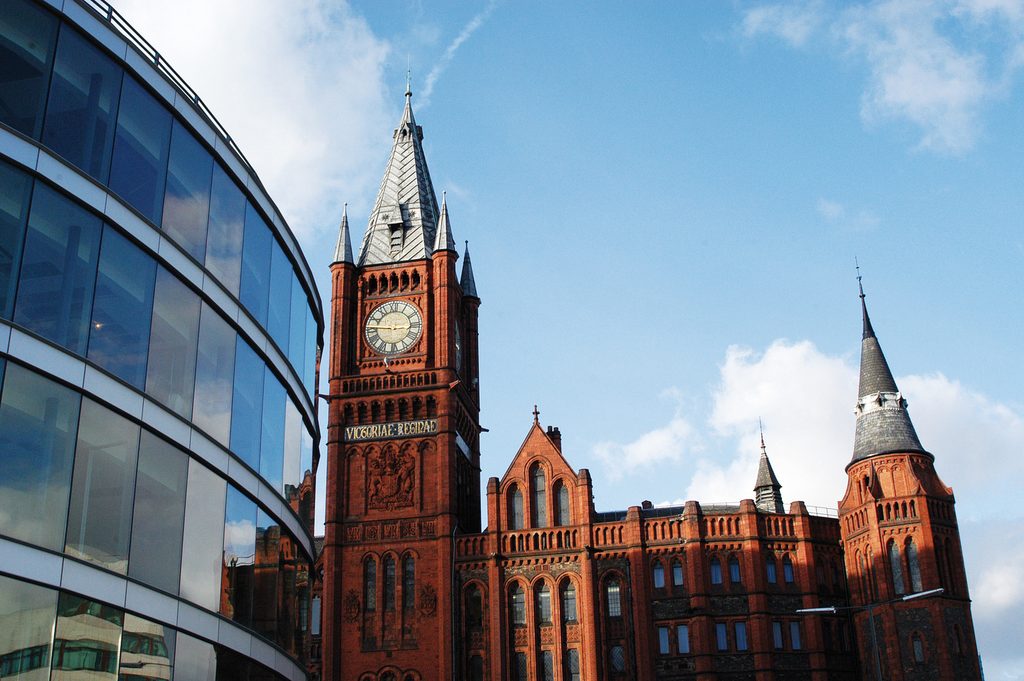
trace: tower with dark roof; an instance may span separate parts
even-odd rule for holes
[[[776,476],[768,457],[764,437],[762,432],[761,437],[761,452],[754,490],[755,494],[755,504],[760,511],[771,513],[785,513],[781,492],[781,485]]]
[[[851,462],[847,465],[848,487],[839,505],[840,530],[843,542],[852,605],[859,609],[854,616],[864,678],[873,679],[876,661],[867,607],[871,605],[878,644],[877,656],[886,681],[930,679],[965,681],[981,679],[952,489],[943,483],[934,469],[934,456],[924,449],[910,418],[907,402],[896,383],[869,318],[864,293],[860,290],[863,330],[854,448]],[[941,588],[941,594],[918,599],[914,595]]]

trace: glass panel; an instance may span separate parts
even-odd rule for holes
[[[484,681],[484,670],[483,659],[478,655],[473,655],[470,660],[470,681]]]
[[[653,568],[653,584],[654,588],[663,588],[665,585],[665,571],[660,562],[656,562]]]
[[[292,271],[291,280],[291,301],[289,309],[290,323],[289,338],[287,350],[289,360],[301,381],[304,377],[305,343],[306,332],[305,327],[305,319],[309,312],[308,301],[305,291],[297,277]]]
[[[0,163],[0,317],[11,320],[14,302],[15,286],[18,276],[32,181],[26,174],[5,163]],[[3,50],[0,46],[0,74],[3,73]],[[4,18],[0,15],[0,30],[3,29]]]
[[[684,576],[683,565],[678,560],[673,562],[673,585],[679,587],[684,586]]]
[[[188,471],[188,457],[184,452],[150,432],[144,430],[141,435],[138,474],[136,483],[135,504],[128,575],[154,587],[176,594],[178,587]]]
[[[58,22],[54,15],[22,0],[7,0],[4,4],[4,11],[0,18],[0,121],[30,137],[38,139],[42,122],[43,108],[47,90],[57,34]]]
[[[554,681],[554,673],[553,656],[551,651],[542,651],[541,654],[540,675],[542,681]]]
[[[523,503],[522,494],[517,487],[513,487],[510,496],[510,503],[509,522],[511,530],[518,530],[523,528]]]
[[[471,629],[477,630],[481,628],[483,620],[483,602],[481,590],[475,586],[470,586],[467,595],[467,614],[466,619],[468,627]]]
[[[802,647],[800,626],[799,622],[790,622],[790,632],[791,646],[793,650],[800,650]]]
[[[916,546],[913,539],[908,539],[906,545],[906,552],[909,569],[911,585],[913,592],[917,593],[923,590],[920,567]]]
[[[547,527],[546,489],[545,474],[539,465],[535,465],[532,470],[531,483],[532,496],[531,501],[534,527]]]
[[[285,411],[286,391],[269,367],[265,367],[264,371],[262,417],[262,429],[260,447],[260,460],[259,467],[260,473],[272,488],[280,493],[283,492],[282,478],[283,474],[285,439]]]
[[[663,655],[669,654],[670,650],[670,646],[669,627],[658,627],[659,645],[659,653]]]
[[[106,182],[113,139],[114,125],[123,72],[113,61],[76,31],[64,24],[59,37],[55,66],[51,83],[43,134],[43,142],[74,165],[101,182]]]
[[[383,560],[384,586],[383,590],[384,596],[384,607],[385,611],[395,611],[396,567],[394,558],[390,555],[386,555]]]
[[[219,163],[214,163],[212,179],[212,185],[206,255],[206,267],[231,294],[238,296],[239,289],[246,202],[244,194]]]
[[[68,530],[65,551],[69,554],[122,574],[127,570],[135,478],[140,432],[140,426],[86,398],[82,404],[68,521]]]
[[[773,557],[768,557],[766,564],[766,572],[767,582],[773,584],[777,582],[777,574],[776,565],[775,561]]]
[[[784,645],[783,638],[783,632],[782,623],[778,621],[773,621],[772,623],[773,643],[774,649],[779,650],[783,649]]]
[[[255,583],[253,609],[254,614],[253,629],[275,642],[278,631],[277,622],[279,607],[279,579],[280,575],[279,564],[282,535],[280,526],[266,513],[260,509],[258,513],[256,532]]]
[[[61,593],[59,598],[53,648],[51,681],[77,681],[83,679],[94,681],[117,681],[117,674],[123,614],[120,610],[67,593]]]
[[[528,671],[527,658],[525,653],[517,652],[514,659],[514,672],[516,681],[527,681],[528,677]]]
[[[174,681],[216,681],[217,660],[213,645],[207,642],[192,637],[179,631],[176,636],[174,656]]]
[[[727,632],[726,623],[716,623],[715,626],[717,650],[723,651],[728,649]]]
[[[173,274],[162,267],[158,267],[155,287],[152,324],[146,384],[146,393],[185,419],[192,415],[195,379],[196,359],[201,307],[201,299]]]
[[[203,302],[200,324],[193,413],[192,422],[224,446],[228,444],[230,432],[236,340],[237,333],[219,314],[215,309]]]
[[[620,587],[618,581],[610,581],[607,586],[608,615],[611,617],[619,617],[622,615],[620,594]]]
[[[172,117],[168,109],[131,76],[125,78],[120,104],[112,158],[109,187],[127,203],[135,208],[152,223],[158,224],[162,211]]]
[[[174,658],[175,630],[134,615],[126,613],[121,640],[121,651],[119,667],[119,681],[151,681],[171,679]]]
[[[0,639],[0,679],[18,678],[26,681],[48,679],[50,657],[50,647],[56,612],[57,594],[55,590],[26,583],[19,580],[0,576],[0,631],[3,635]]]
[[[737,558],[733,556],[729,558],[730,583],[740,583],[741,579],[740,566]]]
[[[896,596],[902,596],[906,591],[902,567],[902,561],[898,547],[894,540],[890,540],[889,545],[889,558],[894,586]]]
[[[744,651],[748,649],[747,640],[747,634],[746,623],[742,622],[736,622],[734,627],[735,631],[735,635],[736,649],[739,651]]]
[[[413,557],[407,556],[403,561],[403,576],[402,593],[403,609],[407,611],[415,610],[415,561]]]
[[[791,560],[788,555],[783,558],[783,567],[784,579],[785,583],[794,583],[794,574],[793,565]]]
[[[272,246],[272,253],[269,292],[268,331],[282,352],[287,352],[289,345],[291,293],[291,284],[294,277],[291,263],[280,244],[274,239]]]
[[[567,681],[580,681],[580,671],[579,654],[578,650],[573,648],[566,651],[566,655]]]
[[[144,389],[145,384],[156,269],[155,261],[108,225],[104,230],[92,317],[88,357],[102,367],[139,389]]]
[[[526,621],[525,604],[525,594],[520,587],[516,586],[511,593],[511,607],[513,615],[513,624],[520,626],[525,625]]]
[[[242,337],[238,336],[236,340],[234,382],[232,404],[230,449],[255,470],[259,470],[264,380],[265,367],[261,359]]]
[[[63,548],[80,401],[78,394],[15,364],[8,362],[0,405],[0,450],[3,454],[3,464],[0,469],[0,533],[45,548],[59,551]]]
[[[101,221],[43,183],[37,182],[34,190],[15,309],[16,322],[77,354],[85,355],[95,282],[101,233]]]
[[[559,512],[558,524],[563,526],[571,524],[570,509],[570,503],[569,490],[564,484],[560,483],[558,487],[557,500]]]
[[[369,557],[365,559],[363,566],[364,570],[363,577],[364,607],[367,612],[372,612],[376,610],[376,573],[377,564],[374,558]]]
[[[305,386],[310,397],[315,400],[316,398],[317,342],[317,324],[311,312],[307,312],[306,323],[306,355],[303,364],[302,375]]]
[[[577,614],[576,591],[574,585],[568,583],[563,590],[562,607],[562,612],[563,620],[569,622],[575,622],[577,618]]]
[[[181,247],[199,262],[204,262],[207,240],[207,227],[210,209],[213,160],[211,155],[179,121],[175,119],[171,140],[170,157],[163,209],[162,229],[173,237]]]
[[[269,291],[269,279],[273,238],[270,229],[251,203],[247,203],[246,208],[240,289],[240,300],[250,313],[261,325],[266,326],[267,322]]]
[[[551,607],[550,592],[549,587],[545,584],[541,584],[536,594],[536,614],[538,619],[541,624],[547,624],[551,622]]]
[[[722,584],[722,575],[721,564],[718,558],[714,556],[710,563],[710,575],[712,584]]]
[[[611,648],[611,664],[613,672],[625,672],[625,659],[624,650],[621,645],[616,645]]]
[[[677,625],[677,642],[678,652],[681,654],[686,654],[690,652],[689,640],[688,625]]]
[[[220,604],[220,592],[224,528],[219,519],[224,517],[226,486],[225,481],[194,459],[190,459],[188,476],[182,554],[186,559],[182,561],[180,588],[181,596],[209,610],[216,611]]]
[[[256,504],[240,491],[229,484],[227,491],[224,531],[223,567],[224,575],[224,583],[222,588],[225,598],[221,603],[220,613],[245,626],[252,626],[252,602],[254,578],[254,566],[256,550],[256,531],[257,509]]]
[[[277,643],[289,653],[296,656],[303,654],[302,648],[307,628],[307,614],[309,599],[308,577],[310,570],[310,564],[301,558],[302,554],[294,537],[286,531],[281,531],[281,537],[278,557],[280,593],[278,609]]]
[[[319,596],[312,599],[311,612],[311,623],[310,632],[312,636],[319,636],[321,632],[322,600]]]
[[[283,491],[290,506],[298,512],[298,500],[299,489],[303,480],[302,457],[302,442],[304,426],[301,414],[287,395],[284,406],[285,411],[283,469],[284,487]]]

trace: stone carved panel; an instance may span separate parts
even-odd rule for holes
[[[540,638],[541,644],[545,644],[545,645],[554,643],[554,627],[550,625],[545,625],[540,628]]]
[[[435,615],[437,606],[437,597],[436,592],[433,586],[429,584],[425,584],[420,587],[419,594],[419,610],[421,615],[427,618],[431,618]]]
[[[711,596],[710,601],[711,611],[716,614],[724,614],[729,615],[746,614],[748,610],[747,598],[744,596]]]
[[[359,617],[361,610],[360,600],[358,594],[355,590],[350,589],[346,594],[343,601],[343,616],[347,622],[355,622]]]
[[[346,541],[351,542],[359,542],[362,538],[363,532],[363,528],[358,525],[353,526],[346,527]]]
[[[576,642],[580,641],[580,624],[570,624],[566,626],[565,634],[567,642]]]
[[[519,626],[514,629],[513,644],[515,648],[525,648],[528,644],[528,633],[526,628],[522,626]]]
[[[393,447],[387,447],[379,451],[373,452],[368,462],[367,484],[368,496],[368,507],[377,510],[393,510],[412,506],[415,480],[415,457],[409,449],[399,450]]]
[[[653,615],[656,620],[667,619],[676,619],[684,617],[688,615],[690,610],[689,598],[677,598],[675,599],[667,599],[657,600],[652,603]]]

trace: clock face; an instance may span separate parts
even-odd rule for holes
[[[385,302],[371,312],[365,323],[365,336],[368,343],[376,352],[386,356],[396,355],[405,352],[418,340],[422,332],[422,320],[419,310],[411,303],[404,301]]]

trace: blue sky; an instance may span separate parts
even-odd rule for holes
[[[324,295],[329,295],[327,267],[344,201],[358,239],[375,195],[402,105],[407,65],[411,66],[415,108],[436,190],[446,190],[455,237],[470,240],[480,297],[485,477],[502,473],[527,432],[535,402],[544,424],[560,426],[568,461],[593,472],[598,509],[684,500],[723,501],[752,496],[759,416],[785,498],[833,508],[843,492],[852,443],[860,326],[853,258],[861,263],[872,319],[924,445],[936,455],[936,468],[957,497],[979,642],[989,680],[1024,679],[1016,613],[1024,606],[1024,464],[1018,453],[1024,440],[1022,268],[1024,258],[1024,2],[1017,0],[749,3],[398,2],[187,0],[163,3],[129,0],[117,5],[208,102],[256,167],[305,247]]]

